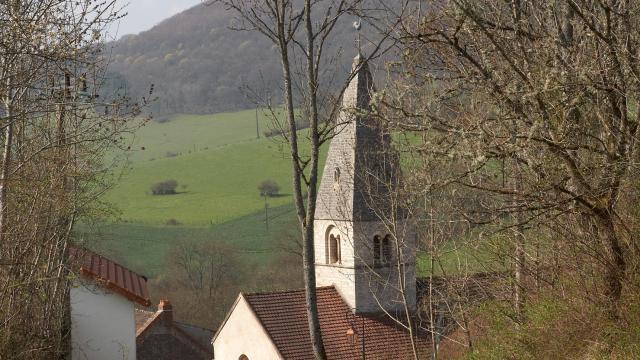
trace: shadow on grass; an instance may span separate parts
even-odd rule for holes
[[[172,193],[156,194],[148,194],[154,197],[167,197],[179,195],[186,194],[190,194],[193,192],[191,191],[176,191]]]
[[[288,194],[284,193],[286,194],[276,194],[268,196],[268,198],[277,198],[288,197],[292,195],[293,194]]]

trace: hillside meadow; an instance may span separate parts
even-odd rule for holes
[[[185,240],[210,241],[224,241],[234,245],[249,263],[260,265],[271,260],[284,234],[297,229],[290,187],[290,164],[286,144],[275,138],[265,138],[261,132],[269,130],[269,121],[262,112],[258,112],[259,139],[256,133],[256,110],[210,115],[179,115],[166,122],[150,122],[132,135],[129,159],[115,185],[102,199],[113,206],[116,215],[106,223],[79,226],[79,235],[89,246],[150,277],[155,277],[162,273],[168,251],[178,242]],[[280,195],[268,198],[269,230],[265,221],[265,199],[259,195],[258,183],[269,178],[280,184]],[[151,195],[151,185],[169,179],[177,180],[178,186],[176,195]],[[321,169],[326,151],[322,151]]]
[[[256,138],[256,111],[250,111],[203,116],[184,115],[163,123],[151,122],[137,132],[132,140],[130,163],[115,187],[103,199],[114,204],[121,213],[118,222],[161,225],[172,219],[183,225],[199,226],[219,224],[264,209],[264,199],[259,196],[257,185],[261,180],[272,179],[282,187],[282,195],[268,199],[269,206],[280,206],[292,202],[288,192],[290,181],[290,165],[284,143],[274,138]],[[176,180],[178,184],[175,195],[152,196],[150,188],[155,183],[170,179]],[[261,129],[268,129],[268,120],[259,112],[259,125]]]

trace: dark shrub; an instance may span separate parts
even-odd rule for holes
[[[278,184],[275,181],[271,180],[264,180],[258,185],[258,189],[260,192],[260,196],[267,196],[272,197],[278,194],[280,189]]]
[[[155,184],[151,186],[151,190],[153,195],[169,195],[176,194],[176,189],[178,185],[176,180],[170,179],[171,180],[166,180]]]
[[[174,218],[170,218],[172,219],[167,220],[165,224],[171,226],[177,226],[182,224]]]

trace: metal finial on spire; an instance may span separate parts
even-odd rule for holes
[[[354,21],[353,25],[356,31],[357,31],[356,45],[358,52],[358,56],[361,52],[361,46],[360,31],[362,26],[360,17],[357,21]]]

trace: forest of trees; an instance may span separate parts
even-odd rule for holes
[[[279,82],[281,67],[274,57],[276,51],[271,44],[263,42],[258,34],[248,31],[234,31],[234,21],[219,3],[201,4],[163,21],[155,27],[138,35],[128,35],[109,45],[111,60],[109,80],[104,90],[108,95],[118,91],[137,97],[148,96],[149,88],[154,85],[153,102],[150,108],[159,120],[170,114],[186,113],[193,114],[208,114],[256,107],[256,98],[271,97],[273,104],[282,102],[282,91]],[[345,46],[351,48],[356,36],[350,21],[342,21],[335,31],[336,36],[330,47],[335,50]],[[350,56],[344,56],[335,64],[331,65],[339,76],[346,76],[350,65]]]
[[[405,18],[399,39],[405,57],[391,69],[384,95],[379,97],[373,111],[392,133],[402,134],[394,149],[407,158],[402,186],[393,197],[422,223],[423,248],[431,255],[431,273],[442,273],[451,279],[448,299],[457,299],[450,313],[462,330],[464,348],[476,358],[634,358],[638,356],[638,277],[638,164],[640,125],[639,103],[640,69],[639,4],[635,2],[601,1],[476,1],[459,0],[433,3],[422,12]],[[478,306],[477,298],[460,299],[459,283],[462,278],[470,285],[481,272],[507,275],[483,291],[491,299]],[[451,258],[453,249],[454,265],[443,266],[443,262]],[[393,230],[394,219],[385,219]]]

